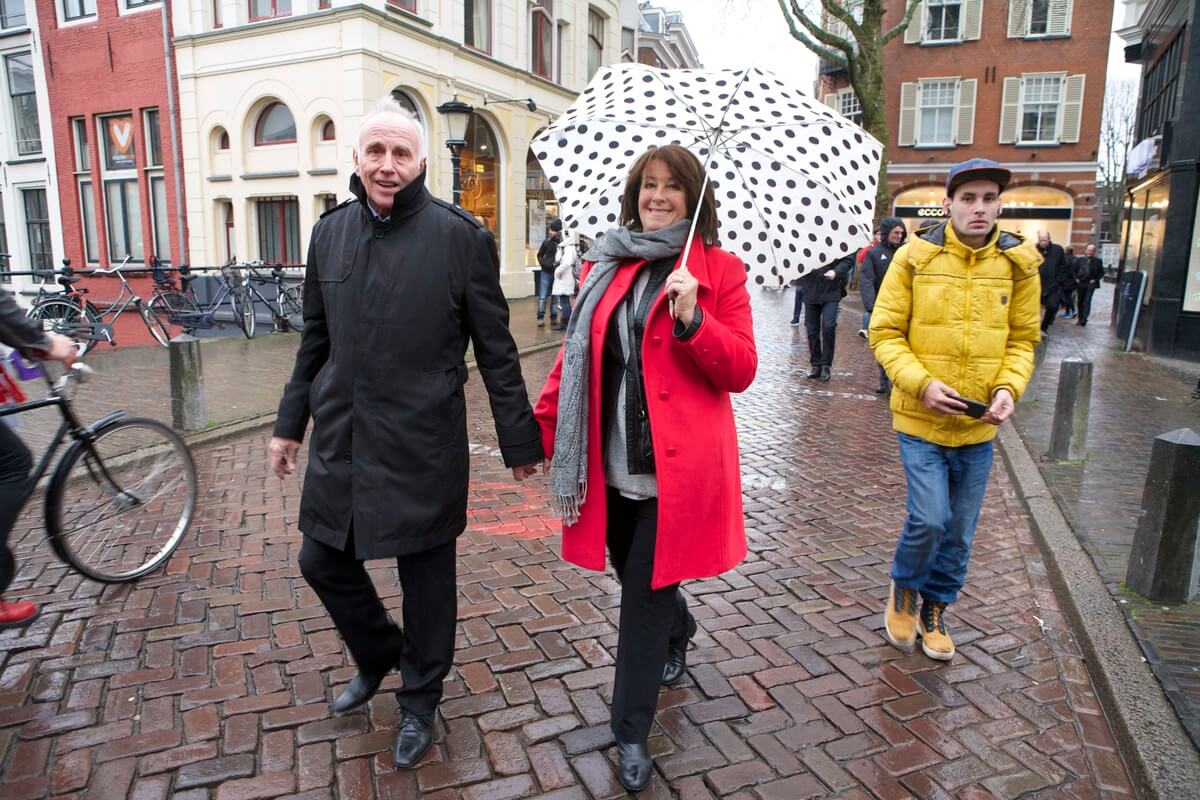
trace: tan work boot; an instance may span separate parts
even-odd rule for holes
[[[884,632],[887,639],[896,647],[907,652],[911,652],[915,644],[917,633],[917,604],[918,594],[916,590],[897,587],[893,580],[890,586],[887,607],[885,613],[885,625]]]
[[[918,629],[922,640],[922,651],[930,658],[942,661],[950,661],[955,653],[955,646],[945,627],[944,620],[944,612],[947,604],[926,599],[923,603],[920,616]]]

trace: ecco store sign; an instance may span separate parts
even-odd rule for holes
[[[941,218],[947,216],[945,209],[941,206],[897,206],[895,209],[896,216],[910,218],[914,217],[923,218]]]

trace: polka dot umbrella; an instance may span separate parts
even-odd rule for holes
[[[758,285],[781,286],[869,243],[881,147],[877,140],[830,108],[802,94],[800,89],[757,67],[739,71],[663,70],[636,64],[623,64],[601,69],[567,112],[535,139],[532,148],[558,198],[560,215],[569,228],[592,239],[617,225],[622,193],[629,168],[647,148],[674,143],[688,147],[705,165],[718,202],[721,246],[741,257]]]

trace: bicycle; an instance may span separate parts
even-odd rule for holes
[[[79,424],[66,391],[71,381],[83,381],[92,370],[79,362],[53,382],[42,363],[41,371],[50,391],[47,398],[0,407],[0,418],[53,405],[64,418],[50,445],[35,468],[22,507],[29,500],[47,472],[51,462],[67,438],[73,439],[53,468],[45,488],[44,516],[47,536],[56,556],[88,577],[104,583],[126,583],[154,571],[171,557],[189,528],[197,501],[197,474],[190,450],[177,433],[155,420],[128,416],[117,410],[86,426]]]
[[[100,310],[85,296],[89,293],[87,287],[75,287],[81,278],[74,274],[69,258],[64,258],[62,269],[56,281],[62,288],[63,292],[47,292],[45,286],[56,273],[51,270],[40,271],[39,276],[45,280],[38,287],[38,293],[33,299],[27,317],[43,322],[43,328],[49,321],[51,330],[86,340],[84,352],[90,352],[101,339],[111,340],[111,326],[106,337],[100,321]]]
[[[286,332],[290,329],[301,333],[304,327],[303,310],[303,280],[285,287],[285,271],[283,265],[271,265],[271,277],[267,278],[258,273],[257,268],[266,266],[262,261],[256,261],[246,264],[250,288],[256,298],[271,310],[274,329],[279,332]],[[264,285],[269,283],[275,285],[275,301],[270,300],[255,288],[255,284]]]
[[[191,284],[197,276],[190,274],[183,265],[179,270],[181,285],[178,289],[156,262],[154,294],[149,305],[149,312],[162,326],[179,325],[190,333],[196,330],[223,327],[223,323],[216,320],[216,314],[227,299],[235,322],[248,339],[253,337],[255,328],[253,294],[234,262],[231,261],[220,268],[220,286],[210,301],[206,304],[199,301]]]
[[[97,268],[92,270],[93,275],[118,275],[121,285],[117,298],[104,309],[99,309],[89,303],[79,312],[80,318],[86,318],[88,323],[81,323],[79,318],[68,318],[62,304],[69,301],[56,298],[32,306],[27,316],[50,323],[47,329],[68,336],[79,333],[81,324],[91,325],[99,337],[115,347],[117,343],[113,332],[116,321],[130,306],[135,307],[151,335],[162,346],[167,346],[170,337],[168,328],[150,310],[148,305],[128,282],[122,271],[130,261],[128,255],[120,264],[106,269]],[[55,316],[54,308],[62,312],[65,316]],[[103,323],[103,317],[112,314],[111,320]],[[71,281],[72,276],[67,275],[59,281]],[[94,347],[96,339],[91,337],[90,341]]]

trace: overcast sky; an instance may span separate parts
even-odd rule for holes
[[[810,90],[815,79],[817,59],[789,34],[776,0],[656,0],[654,4],[683,12],[685,22],[698,50],[703,64],[708,68],[741,68],[747,66],[757,66],[769,69],[782,78],[791,75],[804,90]],[[1109,76],[1138,77],[1139,67],[1123,63],[1123,42],[1114,36],[1110,49]]]

